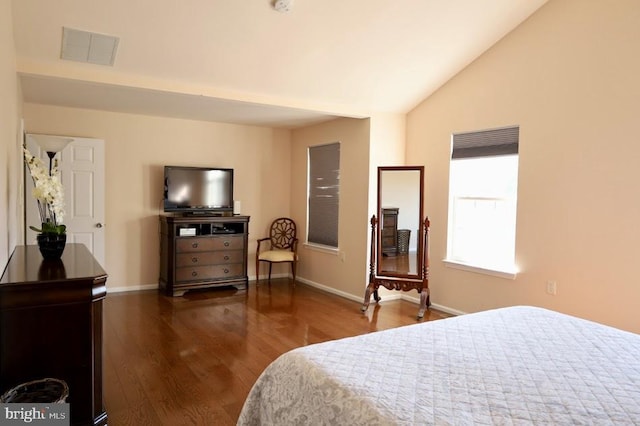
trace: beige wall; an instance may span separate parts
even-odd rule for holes
[[[24,110],[26,131],[102,138],[106,140],[107,192],[107,266],[110,288],[156,285],[158,265],[157,217],[161,196],[161,169],[163,164],[219,165],[236,168],[236,199],[241,199],[243,213],[251,215],[250,275],[254,274],[255,239],[266,234],[271,219],[290,214],[300,226],[301,241],[306,234],[306,147],[319,144],[342,141],[342,191],[340,217],[340,256],[300,247],[300,278],[353,298],[363,293],[367,275],[369,220],[375,209],[375,172],[377,165],[425,164],[426,182],[425,212],[431,219],[431,286],[433,303],[466,312],[515,304],[544,306],[638,332],[640,325],[633,317],[640,306],[640,292],[634,267],[640,230],[635,224],[640,208],[635,184],[639,179],[640,145],[637,140],[640,105],[640,58],[637,54],[640,37],[640,5],[637,1],[553,0],[404,118],[400,116],[374,116],[368,120],[341,119],[291,132],[261,128],[26,104]],[[514,281],[446,268],[442,262],[446,252],[448,170],[450,133],[518,124],[521,131],[517,245],[516,259],[521,271]],[[0,35],[0,65],[10,73],[0,74],[0,88],[10,96],[0,98],[0,117],[8,122],[0,135],[0,170],[8,170],[0,178],[0,266],[17,240],[17,200],[18,162],[16,117],[20,116],[19,86],[15,79],[14,52],[10,26],[10,1],[1,0],[3,26]],[[558,281],[558,295],[545,294],[546,280]]]
[[[299,250],[299,277],[309,283],[349,297],[356,297],[364,294],[367,277],[367,244],[368,221],[369,155],[370,119],[337,119],[330,122],[292,131],[291,178],[291,212],[299,227],[299,234],[302,244],[306,239],[307,169],[307,149],[311,146],[340,142],[340,174],[339,253],[330,253],[311,248],[301,244]]]
[[[431,286],[433,302],[466,312],[508,305],[527,304],[542,306],[639,332],[640,288],[638,274],[640,198],[637,191],[640,180],[640,24],[640,2],[633,0],[606,2],[598,0],[553,0],[408,115],[407,159],[419,158],[426,166],[426,211],[431,219]],[[446,253],[448,170],[451,133],[510,125],[520,125],[520,159],[516,259],[521,272],[514,281],[446,268],[442,262]],[[557,281],[557,296],[545,293],[547,279]]]
[[[388,166],[407,165],[405,161],[406,127],[406,115],[402,114],[385,114],[379,113],[372,116],[370,120],[371,124],[369,177],[370,181],[369,192],[369,208],[368,219],[377,212],[377,175],[379,166]],[[384,300],[388,300],[402,297],[403,293],[394,290],[390,290],[380,287],[379,294]],[[367,242],[367,267],[370,263],[370,253],[371,239],[369,226]]]
[[[388,166],[405,165],[406,120],[406,115],[402,114],[375,114],[370,118],[371,127],[369,159],[369,177],[371,184],[369,188],[370,206],[369,204],[370,216],[374,214],[377,208],[377,168],[380,166]]]
[[[21,173],[18,149],[21,139],[19,124],[21,105],[21,95],[15,71],[15,51],[12,30],[11,0],[0,0],[0,274],[4,268],[13,249],[19,240],[21,233],[21,224],[19,220],[18,192]]]
[[[215,123],[29,104],[24,104],[25,127],[27,132],[67,135],[104,139],[106,156],[106,270],[109,274],[108,289],[136,288],[156,285],[158,281],[159,255],[158,215],[161,211],[163,166],[168,164],[179,165],[231,167],[235,169],[234,196],[241,201],[242,213],[250,216],[249,276],[253,276],[256,239],[266,235],[269,223],[278,216],[290,215],[290,131],[267,128]]]

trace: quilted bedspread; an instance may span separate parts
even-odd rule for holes
[[[640,336],[588,321],[540,308],[520,306],[476,313],[302,347],[282,355],[266,368],[251,390],[238,420],[238,425],[489,425],[550,424],[621,425],[640,424]]]

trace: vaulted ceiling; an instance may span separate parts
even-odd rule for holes
[[[406,113],[526,19],[547,1],[539,0],[291,0],[291,11],[282,13],[274,9],[272,0],[13,0],[14,30],[18,69],[25,101],[37,103],[214,121],[291,128],[329,119],[336,116],[366,117],[377,112]],[[60,59],[63,27],[119,37],[119,42],[113,66],[84,63]]]

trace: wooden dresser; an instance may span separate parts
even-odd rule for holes
[[[161,255],[159,285],[164,293],[171,296],[180,296],[189,290],[216,286],[241,285],[248,286],[247,264],[249,216],[172,216],[160,215],[161,241]]]
[[[397,253],[397,239],[398,217],[399,208],[381,208],[381,215],[381,251],[384,256],[395,256]]]
[[[106,273],[83,244],[67,244],[61,259],[56,261],[44,261],[37,246],[33,245],[16,247],[0,280],[0,394],[22,383],[50,377],[65,380],[69,388],[68,402],[70,407],[72,425],[107,425],[107,416],[103,400],[102,377],[102,332],[102,301],[106,295]]]

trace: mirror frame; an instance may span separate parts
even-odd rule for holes
[[[424,214],[424,166],[382,166],[378,167],[377,186],[377,222],[376,237],[376,252],[375,261],[376,265],[375,272],[377,277],[392,277],[404,279],[412,279],[417,280],[422,278],[425,259],[424,252]],[[417,197],[418,207],[418,223],[417,234],[416,269],[415,274],[390,273],[387,271],[381,271],[382,258],[383,254],[382,249],[382,210],[383,206],[382,201],[383,173],[393,171],[399,172],[404,171],[419,172],[419,185]]]

